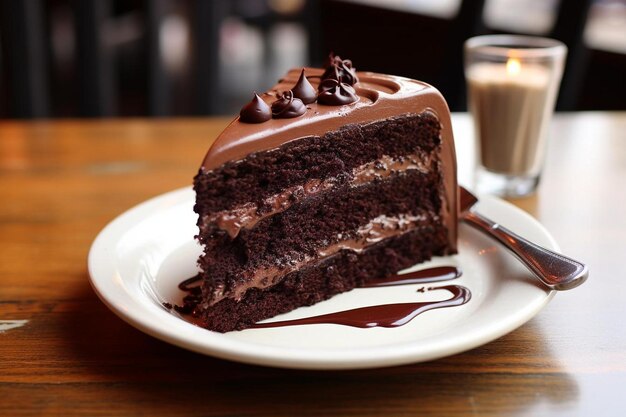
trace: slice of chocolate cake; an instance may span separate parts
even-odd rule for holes
[[[457,234],[457,194],[455,154],[448,107],[439,92],[427,84],[405,78],[352,70],[351,62],[334,57],[326,69],[293,70],[270,91],[254,98],[216,140],[206,156],[194,183],[199,231],[198,238],[205,250],[200,258],[202,299],[193,313],[206,328],[222,332],[246,328],[258,321],[322,300],[439,255],[455,253]]]

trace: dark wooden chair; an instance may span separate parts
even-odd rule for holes
[[[378,71],[394,73],[423,80],[437,86],[446,97],[452,110],[465,110],[465,85],[463,71],[463,43],[467,38],[478,35],[497,32],[486,27],[483,21],[484,0],[462,0],[457,14],[451,20],[366,5],[332,0],[322,0],[321,20],[324,28],[323,47],[352,58],[360,67]],[[584,27],[592,0],[569,0],[560,2],[556,21],[548,36],[561,40],[568,46],[569,52],[558,107],[563,110],[572,110],[575,106],[586,65],[587,51],[583,42]]]
[[[162,58],[158,31],[173,0],[147,0],[131,4],[141,7],[143,30],[139,56],[132,57],[139,75],[130,81],[120,77],[120,60],[105,39],[102,29],[122,3],[110,0],[0,0],[0,117],[32,118],[66,116],[103,117],[125,115],[167,116],[182,113],[175,105],[178,89],[167,72]],[[359,69],[393,73],[424,80],[437,86],[447,98],[452,110],[465,110],[465,87],[462,62],[462,47],[465,40],[473,35],[498,32],[485,26],[482,18],[485,0],[462,0],[459,11],[452,19],[445,19],[334,0],[307,0],[305,9],[294,17],[309,30],[309,63],[319,65],[329,51],[351,58]],[[219,90],[219,27],[225,17],[237,11],[232,0],[185,0],[191,29],[192,63],[188,77],[189,91],[182,114],[193,115],[217,114],[223,106]],[[559,3],[557,19],[548,36],[562,40],[570,48],[557,109],[568,110],[583,108],[602,109],[602,98],[581,96],[595,90],[588,86],[589,78],[604,80],[601,62],[625,61],[622,56],[590,65],[590,60],[606,57],[586,49],[583,40],[583,32],[592,0],[564,0]],[[72,74],[61,82],[54,76],[49,21],[50,9],[60,4],[70,7],[74,16],[75,44],[75,60]],[[261,27],[266,27],[285,17],[270,14],[248,22]],[[621,108],[623,100],[613,99],[610,109]],[[128,112],[125,107],[130,100],[134,111]],[[129,89],[136,93],[129,99]]]
[[[3,91],[6,98],[0,108],[4,116],[21,118],[52,117],[49,78],[50,71],[48,55],[51,50],[45,28],[44,17],[45,9],[49,4],[42,0],[2,0],[0,12],[0,35],[2,42]],[[103,37],[103,25],[112,16],[113,0],[75,0],[70,3],[75,17],[76,61],[77,89],[78,93],[77,115],[89,117],[104,117],[118,115],[118,82],[113,52]],[[217,94],[217,70],[219,39],[219,24],[228,11],[228,0],[212,0],[191,2],[193,20],[192,24],[193,44],[196,48],[194,61],[195,93],[194,114],[212,114],[220,103]],[[146,115],[163,116],[170,114],[170,86],[160,54],[158,29],[165,12],[165,0],[150,0],[145,2],[145,45],[144,50],[147,103]]]
[[[174,110],[174,101],[180,104],[180,100],[162,59],[159,32],[162,23],[172,5],[181,6],[187,11],[192,47],[190,65],[185,83],[189,91],[184,98],[183,115],[204,115],[220,113],[223,101],[219,92],[219,29],[224,18],[236,11],[237,3],[230,0],[200,0],[190,1],[150,0],[122,4],[139,9],[141,25],[142,38],[131,57],[132,63],[128,64],[129,56],[120,57],[107,40],[105,26],[110,23],[122,3],[110,0],[0,0],[0,74],[0,117],[34,118],[64,116],[105,117],[128,114],[129,100],[133,115],[164,116],[181,113],[180,109]],[[60,81],[53,67],[50,24],[51,9],[60,6],[72,9],[75,44],[75,56],[71,78]],[[294,19],[304,25],[312,35],[309,40],[310,56],[321,62],[318,46],[317,0],[308,0],[304,9],[292,16],[279,16],[268,7],[265,15],[248,23],[256,25],[271,25],[279,20]],[[129,82],[127,72],[121,71],[120,66],[125,70],[130,66],[133,73],[140,72]]]
[[[2,50],[0,61],[2,71],[0,83],[0,114],[16,117],[45,117],[49,115],[49,105],[48,82],[46,74],[47,66],[45,38],[43,21],[42,4],[39,0],[1,0],[0,5],[0,43]]]

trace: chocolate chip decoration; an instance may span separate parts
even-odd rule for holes
[[[332,78],[329,78],[322,81],[319,86],[319,92],[317,100],[319,104],[336,106],[349,104],[357,101],[358,98],[354,89],[349,85]]]
[[[300,98],[294,98],[294,93],[290,90],[283,93],[281,97],[276,100],[271,106],[272,116],[275,118],[294,118],[303,115],[306,111],[306,107]]]
[[[326,70],[320,78],[320,83],[317,92],[306,77],[304,67],[298,80],[292,89],[283,93],[269,106],[255,93],[252,101],[241,109],[239,121],[245,123],[261,123],[274,118],[278,119],[293,118],[303,115],[307,109],[306,105],[317,102],[322,105],[339,106],[349,104],[358,101],[358,96],[352,86],[359,82],[358,78],[350,60],[343,60],[338,56],[330,54]]]
[[[301,73],[301,74],[296,84],[292,87],[291,91],[293,92],[294,97],[299,99],[305,104],[309,104],[314,103],[317,97],[317,93],[314,87],[310,83],[306,77],[304,68]]]
[[[328,58],[327,67],[321,78],[322,81],[329,79],[335,79],[340,82],[351,86],[359,81],[356,73],[356,69],[352,67],[352,62],[349,60],[343,60],[338,56],[331,53]]]
[[[262,123],[271,119],[272,115],[272,112],[270,108],[265,102],[258,94],[254,93],[254,96],[251,102],[250,102],[241,109],[239,121],[245,123]]]

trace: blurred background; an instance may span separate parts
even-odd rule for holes
[[[488,33],[517,33],[550,36],[564,41],[570,50],[558,102],[558,110],[626,110],[626,0],[195,0],[0,0],[0,118],[131,117],[154,117],[235,114],[253,92],[268,89],[288,68],[322,64],[330,51],[352,60],[357,69],[397,74],[429,82],[441,90],[453,110],[465,110],[465,92],[462,65],[462,44],[467,37]]]

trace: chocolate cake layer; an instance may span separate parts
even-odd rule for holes
[[[301,185],[311,180],[320,180],[333,177],[339,182],[347,180],[352,170],[369,162],[379,160],[384,156],[393,157],[419,153],[430,154],[432,150],[441,145],[441,129],[439,121],[432,112],[424,112],[420,114],[405,114],[382,121],[375,121],[362,125],[352,124],[319,136],[308,136],[286,144],[278,148],[250,154],[241,160],[228,162],[221,167],[210,171],[201,170],[194,180],[194,188],[198,196],[195,209],[200,215],[230,209],[237,205],[250,202],[263,209],[263,200],[295,185]]]
[[[329,298],[336,294],[347,291],[361,285],[366,281],[393,274],[416,263],[429,259],[433,256],[446,254],[447,238],[441,230],[425,227],[404,234],[374,245],[358,253],[346,250],[289,274],[277,285],[264,289],[251,289],[239,300],[227,298],[208,308],[198,308],[196,312],[205,327],[220,332],[244,329],[254,323],[294,309],[301,306],[308,306]]]
[[[439,229],[443,235],[448,235],[440,216],[442,202],[437,189],[441,190],[441,176],[439,170],[433,169],[425,173],[414,170],[397,173],[390,177],[355,186],[344,185],[327,192],[315,195],[295,204],[285,211],[263,219],[252,228],[243,230],[233,239],[223,230],[215,230],[207,241],[205,253],[200,260],[200,266],[212,279],[204,285],[209,304],[224,297],[239,298],[246,289],[253,287],[265,287],[275,284],[286,274],[298,266],[313,262],[322,257],[332,248],[345,247],[362,248],[385,237],[420,227],[433,227]]]

